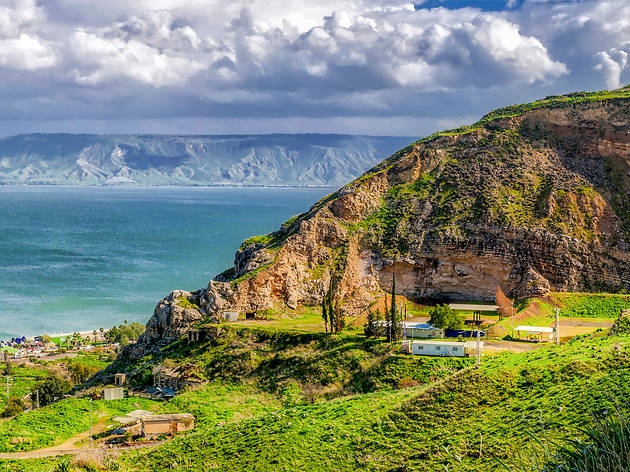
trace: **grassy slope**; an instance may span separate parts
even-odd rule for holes
[[[27,451],[60,444],[74,435],[89,430],[89,398],[76,399],[70,398],[39,409],[23,413],[13,418],[0,421],[0,452]],[[121,415],[138,408],[149,409],[154,408],[155,402],[145,399],[132,397],[120,400],[106,402],[101,400],[94,401],[92,405],[94,422],[113,416]]]
[[[156,471],[165,463],[176,464],[177,470],[197,470],[202,467],[223,470],[349,470],[462,470],[477,471],[498,469],[497,459],[512,461],[516,450],[532,443],[527,431],[537,434],[544,430],[546,437],[578,435],[576,427],[585,425],[591,413],[598,414],[630,393],[630,359],[627,348],[630,338],[600,338],[577,341],[561,348],[550,347],[524,354],[505,354],[486,360],[481,370],[472,370],[428,392],[419,387],[363,394],[311,405],[299,405],[243,421],[206,428],[181,437],[152,451],[125,454],[121,460],[123,470]],[[481,458],[479,454],[481,434],[483,438]]]
[[[230,327],[226,334],[217,340],[189,346],[185,341],[177,342],[161,354],[184,372],[195,372],[198,377],[208,381],[226,381],[234,383],[250,383],[261,391],[274,394],[286,399],[304,397],[311,400],[321,397],[330,398],[350,393],[362,393],[375,390],[397,388],[403,385],[414,385],[434,381],[469,364],[469,359],[450,359],[414,358],[397,354],[398,346],[392,346],[380,340],[367,340],[362,336],[351,334],[331,335],[286,329]],[[160,358],[152,357],[137,366],[120,366],[120,370],[138,369],[140,373],[150,371],[152,363],[162,362]]]
[[[553,292],[543,299],[536,299],[526,300],[521,303],[521,307],[514,322],[509,317],[496,323],[494,333],[500,336],[510,334],[512,325],[552,326],[555,320],[555,308],[560,308],[560,319],[570,318],[588,321],[611,321],[616,319],[624,309],[630,309],[630,295],[623,294],[589,293],[571,293]]]

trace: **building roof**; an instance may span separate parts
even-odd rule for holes
[[[522,325],[515,328],[516,331],[525,331],[535,333],[551,333],[554,331],[552,327],[529,326],[525,325]]]
[[[143,423],[159,422],[172,421],[176,421],[182,423],[187,424],[191,423],[194,419],[194,415],[187,413],[183,413],[179,414],[164,414],[147,416],[142,418]]]
[[[442,328],[437,328],[431,325],[432,324],[417,322],[404,322],[404,324],[407,328],[420,329],[440,329]]]
[[[464,346],[465,347],[476,347],[478,341],[468,341],[464,342],[452,341],[430,340],[414,340],[413,343],[415,345],[436,345],[450,347]],[[479,345],[483,348],[484,342],[480,341]]]
[[[145,417],[153,415],[153,413],[145,410],[138,409],[121,416],[113,417],[112,420],[119,423],[126,425],[134,423]],[[121,387],[114,387],[117,388],[123,388]]]
[[[448,305],[452,310],[470,311],[479,311],[494,312],[498,311],[498,305],[492,305],[470,304],[462,304],[452,303]]]

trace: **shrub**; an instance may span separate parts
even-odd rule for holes
[[[0,414],[1,417],[6,418],[15,416],[23,412],[25,406],[22,400],[18,397],[10,398],[6,407]]]
[[[68,381],[58,376],[51,376],[33,387],[31,391],[31,398],[34,404],[37,398],[37,394],[39,394],[39,400],[40,406],[42,406],[50,404],[57,400],[67,393],[72,389],[72,384]]]
[[[602,418],[595,418],[591,426],[580,431],[584,439],[567,439],[559,444],[553,442],[545,443],[535,436],[535,442],[539,445],[536,451],[528,451],[526,459],[522,457],[516,470],[536,472],[630,472],[630,449],[628,445],[630,438],[630,420],[626,414],[617,409],[615,414]]]

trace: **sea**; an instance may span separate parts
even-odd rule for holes
[[[331,192],[331,188],[223,188],[0,186],[0,338],[89,331],[126,322],[147,322],[158,301],[175,289],[194,290],[205,287],[213,276],[232,266],[235,252],[245,238],[275,230],[290,217],[306,210],[321,197]]]

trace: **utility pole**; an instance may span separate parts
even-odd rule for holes
[[[514,321],[513,314],[514,316],[513,309],[513,302],[514,301],[510,300],[510,311],[511,329],[511,338],[514,339]]]
[[[476,350],[476,365],[478,366],[480,363],[480,353],[481,355],[480,346],[480,330],[478,327],[477,332],[477,340],[476,345],[477,343]]]
[[[89,401],[89,410],[90,416],[89,420],[90,430],[89,443],[89,447],[92,448],[92,398],[90,398]]]
[[[7,402],[8,404],[10,394],[9,385],[9,377],[7,374],[6,379],[6,394]]]
[[[40,405],[39,398],[39,390],[37,390],[36,393],[36,409],[39,409]]]
[[[559,308],[556,308],[555,310],[556,314],[555,327],[555,337],[556,345],[559,345],[560,334],[559,331]]]

